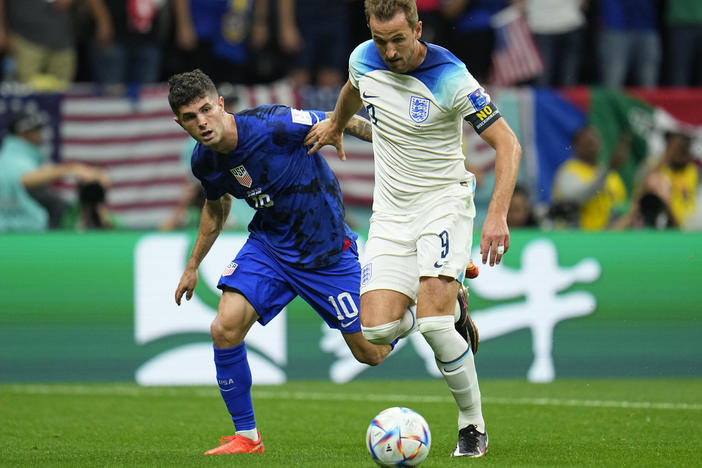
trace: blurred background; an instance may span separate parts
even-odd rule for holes
[[[331,110],[346,78],[348,56],[355,46],[370,37],[360,0],[0,0],[0,277],[0,380],[132,380],[148,383],[211,383],[211,345],[207,333],[217,305],[216,278],[243,240],[252,211],[243,201],[235,201],[220,249],[209,254],[195,300],[179,310],[171,298],[197,228],[202,195],[189,170],[189,155],[194,143],[173,120],[165,83],[170,75],[199,68],[212,76],[231,111],[275,102],[299,108]],[[424,40],[449,48],[481,82],[519,138],[523,149],[519,180],[508,214],[513,244],[502,268],[481,267],[481,275],[470,283],[472,308],[485,342],[478,359],[481,375],[549,381],[558,376],[701,376],[702,298],[699,291],[702,209],[699,177],[702,153],[702,2],[691,0],[417,0]],[[385,373],[355,367],[306,304],[296,299],[278,329],[256,329],[250,344],[258,353],[259,382],[275,383],[292,378],[330,378],[336,381]],[[339,162],[333,149],[323,151],[341,183],[349,225],[363,236],[367,233],[373,187],[372,147],[349,136],[345,144],[348,160]],[[466,127],[464,142],[467,169],[477,174],[475,246],[494,185],[494,151]],[[394,359],[424,357],[420,342],[408,341]],[[394,365],[398,377],[415,377]],[[436,373],[429,359],[424,374]]]

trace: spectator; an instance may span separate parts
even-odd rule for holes
[[[77,57],[71,8],[75,0],[0,0],[0,13],[4,13],[0,19],[0,46],[14,57],[16,79],[37,89],[46,90],[64,89],[75,79]],[[90,3],[96,0],[85,0]]]
[[[669,132],[666,136],[666,147],[658,165],[654,167],[653,172],[658,171],[670,187],[670,207],[676,224],[682,228],[689,228],[688,224],[698,211],[697,200],[697,194],[699,186],[699,170],[692,157],[691,148],[692,138],[683,132]]]
[[[529,195],[526,189],[520,185],[516,185],[511,199],[507,217],[507,223],[510,228],[522,228],[537,227],[538,224],[534,215]]]
[[[578,131],[573,138],[573,147],[574,155],[559,167],[554,178],[552,190],[553,205],[551,217],[562,218],[567,227],[578,227],[588,230],[600,230],[608,227],[614,216],[614,208],[626,200],[626,189],[622,180],[617,171],[628,158],[630,150],[630,135],[626,134],[621,137],[610,158],[608,165],[598,164],[598,159],[602,144],[600,135],[594,127],[587,125]]]
[[[45,231],[48,227],[48,215],[45,209],[30,195],[29,190],[46,185],[69,175],[77,177],[80,181],[87,182],[98,181],[105,186],[110,182],[104,172],[79,163],[44,164],[45,158],[40,149],[42,141],[42,130],[48,122],[42,113],[23,111],[12,117],[9,124],[9,134],[5,136],[0,151],[0,231]]]
[[[270,32],[269,0],[172,0],[175,23],[175,41],[180,49],[175,64],[169,64],[176,73],[197,68],[201,69],[212,78],[215,83],[251,83],[269,81],[280,74],[280,60],[276,60],[276,51]]]
[[[111,90],[122,91],[125,85],[155,83],[159,81],[162,60],[160,39],[163,33],[163,23],[159,18],[164,12],[165,1],[158,8],[156,0],[91,0],[92,15],[96,20],[96,41],[90,46],[90,55],[93,79],[99,84]]]
[[[657,22],[658,14],[654,0],[599,0],[600,29],[598,35],[598,46],[601,83],[606,87],[619,88],[628,84],[644,87],[654,87],[658,85],[662,51]]]
[[[510,0],[447,0],[442,7],[442,12],[451,25],[448,48],[462,61],[468,66],[472,74],[478,82],[485,83],[489,81],[489,76],[492,60],[492,54],[495,43],[495,34],[490,22],[491,16],[508,6]]]
[[[279,22],[281,30],[280,39],[282,49],[291,55],[292,60],[289,75],[297,86],[315,85],[325,87],[341,87],[346,77],[346,55],[349,45],[348,9],[343,0],[278,0]]]
[[[665,25],[668,34],[667,53],[669,63],[666,68],[669,72],[669,84],[673,86],[702,86],[702,3],[698,0],[666,0]]]
[[[419,18],[422,22],[422,40],[431,43],[444,47],[448,47],[448,39],[449,25],[442,12],[442,7],[445,2],[442,0],[417,0],[417,7]]]
[[[583,10],[587,7],[589,0],[523,0],[528,25],[534,36],[544,62],[544,73],[533,83],[538,86],[574,86],[579,84],[579,76],[584,35],[584,28],[586,21]]]
[[[631,228],[636,229],[646,228],[658,230],[677,227],[674,217],[670,208],[671,186],[658,170],[647,174],[640,187],[635,189],[636,194],[633,198],[630,210],[623,216],[616,220],[613,227],[617,229]]]

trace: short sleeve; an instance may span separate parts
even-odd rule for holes
[[[491,100],[490,96],[486,93],[482,87],[477,87],[464,90],[465,94],[462,94],[457,97],[456,107],[460,109],[460,113],[464,118],[474,129],[478,135],[499,119],[500,115],[498,108]]]
[[[311,127],[325,118],[326,114],[324,111],[310,110],[302,110],[293,108],[289,108],[289,111],[284,114],[281,118],[283,119],[285,127],[292,138],[293,144],[300,145]]]

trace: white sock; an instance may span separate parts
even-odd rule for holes
[[[258,432],[256,428],[255,428],[247,430],[237,431],[236,430],[236,434],[247,438],[253,441],[257,441],[259,437]]]
[[[419,329],[434,352],[436,363],[457,403],[459,411],[458,422],[459,429],[471,424],[475,425],[480,432],[485,432],[485,424],[482,416],[480,391],[472,353],[470,347],[455,329],[453,317],[447,316],[423,317],[418,319]]]

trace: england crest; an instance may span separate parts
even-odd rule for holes
[[[234,168],[230,169],[230,171],[234,176],[239,183],[245,187],[250,188],[252,184],[252,178],[248,173],[243,165],[241,165]]]
[[[429,117],[430,102],[428,99],[416,96],[411,96],[410,101],[409,111],[410,117],[414,122],[419,123],[423,122]]]

